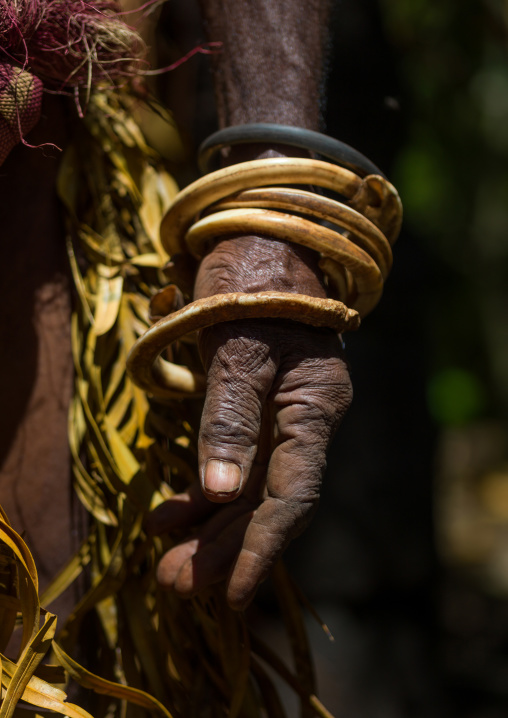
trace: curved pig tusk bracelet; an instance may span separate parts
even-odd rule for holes
[[[353,308],[358,310],[362,315],[367,314],[377,303],[381,297],[383,286],[382,274],[374,260],[367,253],[352,242],[335,231],[300,217],[262,209],[232,209],[211,214],[195,223],[188,232],[186,239],[189,249],[198,256],[205,254],[206,243],[215,238],[243,234],[268,237],[267,241],[274,239],[289,241],[314,250],[344,266],[353,276],[358,293],[358,297]]]
[[[348,306],[354,306],[357,299],[357,289],[352,276],[346,268],[329,258],[325,257],[319,261],[319,267],[327,277],[328,283],[328,290],[332,297],[338,298]]]
[[[127,372],[134,382],[146,391],[163,399],[177,399],[203,393],[206,388],[206,377],[183,367],[164,360],[159,356],[166,347],[189,332],[198,331],[218,323],[242,319],[265,318],[288,319],[318,327],[324,327],[340,332],[358,328],[360,321],[358,313],[335,300],[310,297],[303,295],[269,291],[271,292],[221,294],[198,300],[160,320],[150,328],[134,344],[127,358]]]
[[[197,180],[179,193],[161,223],[161,241],[169,255],[185,251],[185,235],[197,216],[210,205],[236,192],[254,187],[275,184],[294,184],[313,185],[331,190],[349,199],[354,197],[359,191],[363,181],[353,172],[326,162],[302,158],[284,158],[278,157],[242,163],[216,171]]]
[[[391,247],[400,227],[401,207],[396,190],[385,178],[371,174],[361,179],[350,170],[325,162],[303,158],[277,157],[234,165],[202,177],[178,194],[163,220],[161,227],[161,242],[170,255],[184,251],[187,244],[199,256],[209,241],[231,234],[254,234],[301,244],[322,253],[320,265],[327,274],[331,285],[362,314],[368,313],[380,299],[384,280],[391,266]],[[171,399],[203,393],[206,385],[205,376],[163,360],[160,354],[169,344],[187,334],[221,322],[250,318],[283,318],[318,326],[326,326],[339,332],[357,328],[360,321],[359,314],[339,301],[274,292],[217,295],[197,301],[159,321],[134,344],[127,361],[128,372],[135,383],[154,395]],[[307,191],[270,187],[282,184],[318,186],[333,191],[345,199],[347,204],[324,198]],[[328,221],[345,230],[344,234],[307,219],[301,215]],[[257,203],[269,203],[261,207],[251,207]],[[200,218],[205,211],[210,214]]]
[[[287,188],[269,187],[243,191],[227,198],[209,208],[209,211],[215,211],[240,208],[278,209],[313,217],[336,225],[345,230],[352,233],[351,240],[372,257],[378,266],[384,279],[388,276],[392,263],[392,251],[389,243],[381,231],[369,220],[355,210],[335,200],[303,190]]]

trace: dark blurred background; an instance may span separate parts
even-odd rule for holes
[[[309,623],[323,701],[334,715],[352,718],[505,718],[508,714],[508,170],[508,5],[505,0],[339,0],[335,5],[325,118],[326,132],[360,149],[385,171],[401,194],[405,212],[403,230],[395,249],[394,268],[380,305],[346,341],[356,397],[331,453],[320,510],[310,529],[288,550],[287,565],[336,638],[332,644],[312,618]],[[178,121],[184,144],[169,143],[166,153],[185,181],[179,162],[195,155],[195,146],[214,129],[213,98],[206,58],[195,58],[160,80],[158,89]],[[158,28],[159,66],[170,64],[204,40],[194,2],[177,0],[164,6]],[[264,629],[277,641],[277,622]],[[262,599],[270,607],[269,589]]]

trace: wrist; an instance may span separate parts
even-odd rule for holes
[[[239,236],[221,240],[202,260],[196,278],[194,295],[195,299],[213,295],[237,291],[251,293],[262,291],[276,291],[306,294],[310,296],[326,298],[326,292],[323,275],[319,267],[319,256],[317,252],[290,242],[253,236]],[[228,166],[253,160],[277,157],[304,157],[310,154],[304,150],[288,146],[253,143],[233,146],[228,154],[222,157],[223,166]]]
[[[262,291],[278,291],[303,294],[316,297],[327,297],[322,274],[318,266],[319,256],[316,252],[288,242],[252,236],[241,236],[222,240],[202,260],[197,274],[194,295],[196,299],[217,294],[240,291],[250,293]]]

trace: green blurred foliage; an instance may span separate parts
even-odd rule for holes
[[[485,407],[485,394],[482,386],[475,375],[462,369],[453,367],[440,371],[429,378],[427,397],[430,412],[436,422],[444,426],[462,426],[480,417]]]
[[[380,0],[386,32],[401,58],[401,78],[410,119],[407,139],[396,161],[393,178],[404,202],[406,228],[423,246],[433,266],[426,293],[429,376],[429,396],[432,413],[440,423],[460,423],[477,417],[479,402],[494,415],[508,417],[508,3],[504,0],[471,0],[461,3],[451,0],[436,3],[429,0]],[[449,366],[463,368],[449,371]]]

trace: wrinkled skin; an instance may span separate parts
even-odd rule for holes
[[[328,445],[351,400],[351,386],[338,339],[333,333],[286,321],[250,321],[218,325],[201,333],[200,350],[209,378],[199,438],[199,468],[201,485],[165,503],[153,514],[149,527],[155,534],[183,527],[188,537],[163,557],[158,572],[160,583],[186,597],[226,577],[229,604],[238,610],[247,606],[259,585],[291,539],[303,530],[316,508]],[[323,57],[329,0],[280,0],[276,3],[266,0],[202,0],[202,8],[210,40],[221,40],[225,46],[215,65],[215,85],[220,126],[253,122],[273,122],[318,129]],[[300,293],[318,297],[326,296],[315,253],[290,244],[257,237],[247,236],[222,239],[201,263],[195,286],[195,298],[234,291],[254,292],[272,290]],[[229,163],[278,154],[299,154],[286,147],[247,147],[231,152]],[[262,27],[262,33],[252,32],[254,27]]]
[[[328,444],[351,400],[351,386],[338,339],[332,332],[285,321],[254,320],[222,324],[200,333],[200,350],[209,378],[199,440],[200,484],[163,505],[152,515],[148,528],[153,534],[181,530],[182,542],[162,559],[158,574],[161,584],[186,597],[226,577],[229,605],[242,610],[290,540],[304,528],[316,508]],[[25,387],[23,402],[12,415],[5,413],[6,437],[12,441],[4,448],[0,495],[18,530],[37,527],[43,517],[46,530],[34,532],[32,544],[44,568],[42,586],[73,552],[72,529],[69,519],[69,462],[65,426],[70,390],[69,307],[67,278],[63,272],[65,250],[54,197],[55,160],[22,147],[13,157],[26,165],[38,190],[32,189],[42,210],[21,227],[9,204],[4,221],[13,255],[22,257],[17,249],[28,245],[32,262],[45,273],[20,293],[27,309],[18,319],[36,331],[27,330],[28,340],[17,352],[34,360],[26,370],[15,362],[6,381],[15,406],[20,387]],[[255,0],[201,0],[210,40],[223,40],[224,52],[216,59],[215,82],[220,125],[267,121],[319,129],[319,100],[328,0]],[[324,297],[325,292],[316,257],[311,251],[267,238],[244,236],[221,239],[201,264],[195,286],[195,298],[233,291],[251,292],[271,289]],[[39,475],[44,488],[29,519],[16,495],[33,481]],[[2,176],[4,189],[15,199],[26,180],[22,165],[13,173],[11,160]],[[231,155],[230,163],[272,153],[291,154],[290,148],[246,148]],[[27,269],[21,260],[5,269],[14,287]],[[7,325],[9,293],[5,287],[0,319]],[[29,167],[28,151],[37,154],[35,174]],[[53,356],[62,364],[55,381]],[[52,301],[45,301],[38,288],[43,287]],[[252,27],[263,27],[262,34],[250,32]],[[50,181],[44,166],[51,162]],[[50,322],[51,311],[58,320],[55,326]],[[29,432],[32,441],[18,441]],[[51,457],[51,466],[45,471],[47,457]]]
[[[159,581],[185,595],[191,595],[207,585],[228,576],[228,600],[233,608],[244,608],[288,542],[304,528],[316,508],[328,443],[349,405],[351,394],[349,378],[340,350],[338,337],[328,330],[319,330],[292,322],[251,320],[224,324],[202,332],[200,340],[201,355],[208,372],[208,385],[199,438],[199,460],[202,493],[194,490],[162,505],[152,519],[152,530],[159,532],[177,526],[188,526],[205,519],[197,533],[166,554],[159,567]],[[325,296],[313,264],[287,244],[249,236],[222,241],[202,263],[196,282],[197,298],[219,292],[271,289]],[[216,460],[231,462],[233,477],[224,491]],[[221,508],[210,505],[210,501],[221,504]]]

